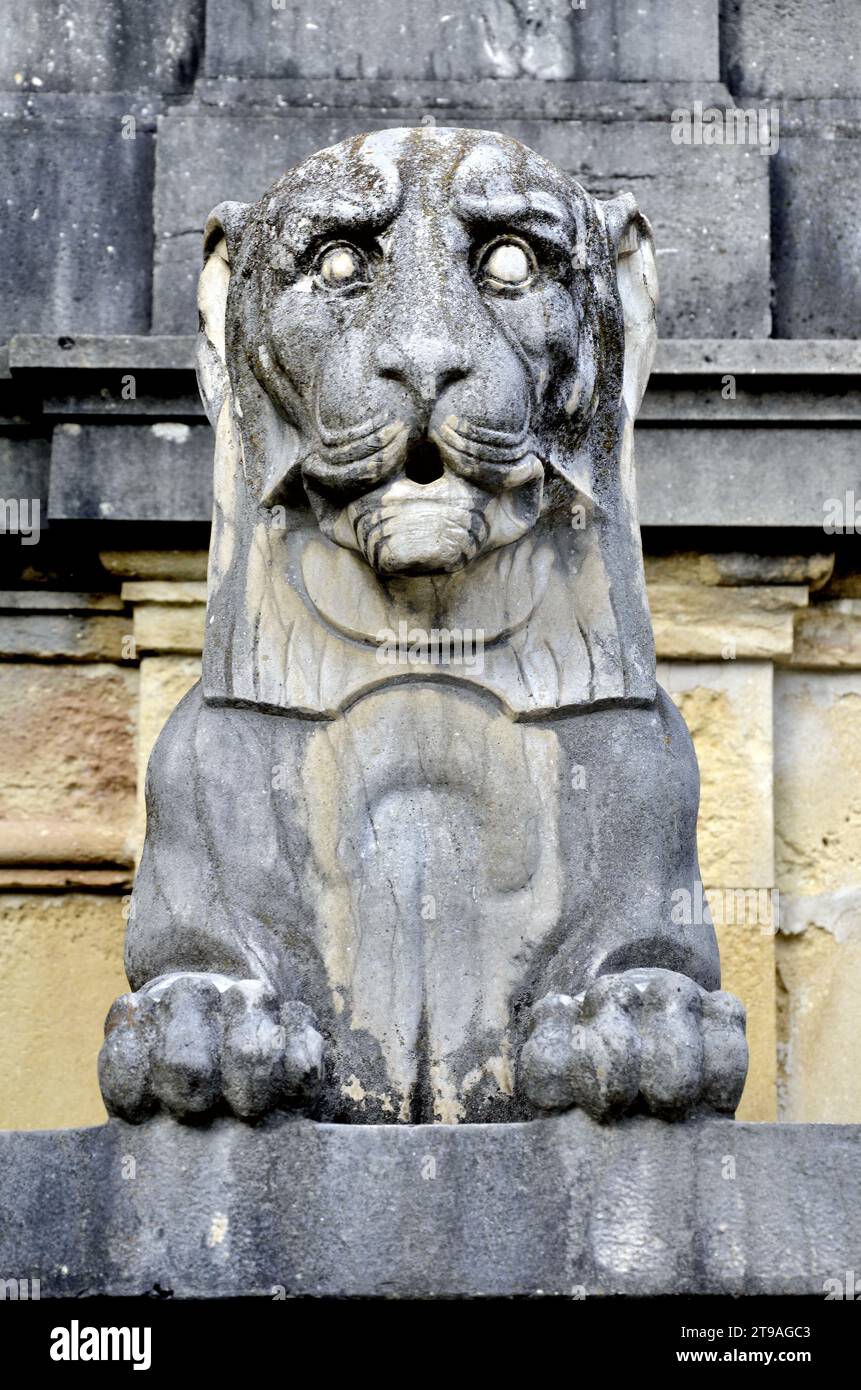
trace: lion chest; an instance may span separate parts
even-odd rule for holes
[[[512,722],[488,701],[451,689],[412,684],[389,688],[359,702],[346,716],[315,731],[306,749],[302,780],[308,789],[309,893],[316,906],[322,955],[336,1013],[355,1030],[367,1030],[379,1044],[393,1091],[406,1096],[420,1064],[428,1066],[441,1118],[456,1118],[466,1074],[496,1066],[504,1090],[511,995],[523,977],[535,949],[557,923],[563,897],[559,844],[559,749],[554,733]]]

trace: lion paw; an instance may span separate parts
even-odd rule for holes
[[[108,1112],[136,1123],[160,1108],[180,1118],[204,1115],[225,1107],[241,1118],[253,1119],[274,1109],[303,1104],[315,1090],[321,1078],[323,1043],[310,1008],[296,1001],[279,1003],[271,990],[259,980],[238,981],[216,974],[179,974],[156,978],[140,991],[122,996],[112,1006],[105,1025],[105,1040],[99,1058],[99,1080]]]
[[[744,1085],[748,1063],[744,1007],[733,995],[720,991],[708,993],[687,977],[668,970],[641,968],[599,978],[578,996],[548,995],[533,1007],[531,1032],[520,1057],[520,1083],[528,1099],[541,1109],[558,1110],[578,1106],[600,1121],[639,1106],[663,1118],[677,1120],[697,1107],[733,1115]]]

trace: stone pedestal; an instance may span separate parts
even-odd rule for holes
[[[824,1295],[826,1279],[842,1281],[861,1259],[861,1204],[857,1201],[861,1126],[757,1125],[711,1120],[675,1126],[640,1117],[606,1128],[573,1111],[561,1117],[521,1124],[393,1127],[328,1125],[286,1118],[255,1129],[225,1118],[204,1131],[163,1118],[136,1128],[117,1121],[89,1130],[0,1133],[0,1278],[40,1279],[42,1297],[90,1294],[128,1295],[170,1290],[174,1297],[272,1295],[431,1297],[708,1293]]]

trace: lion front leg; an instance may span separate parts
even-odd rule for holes
[[[226,1111],[250,1120],[274,1110],[311,1104],[322,1079],[324,1045],[314,1012],[299,997],[303,992],[280,934],[260,911],[260,885],[277,894],[279,885],[268,866],[278,863],[275,829],[267,810],[256,816],[257,835],[254,854],[243,853],[234,826],[252,821],[256,788],[268,786],[270,757],[259,721],[249,734],[247,714],[207,709],[198,686],[185,697],[164,728],[151,757],[147,782],[147,835],[126,936],[126,970],[133,991],[116,1000],[109,1013],[99,1063],[100,1086],[108,1112],[135,1123],[160,1110],[185,1119]],[[248,750],[262,747],[256,767]],[[217,760],[208,752],[218,746]]]
[[[137,1123],[159,1109],[185,1119],[225,1109],[244,1119],[254,1119],[273,1110],[306,1104],[314,1095],[322,1076],[323,1041],[310,1008],[296,1001],[279,1003],[274,991],[260,980],[234,980],[218,974],[190,973],[158,977],[139,991],[119,997],[109,1012],[99,1063],[100,1086],[109,1113]]]
[[[577,1106],[599,1121],[639,1108],[666,1119],[679,1119],[698,1109],[731,1115],[735,1112],[746,1078],[748,1062],[744,1006],[726,991],[707,991],[686,976],[670,970],[641,968],[601,977],[575,997],[559,994],[547,995],[532,1008],[531,1031],[520,1058],[520,1084],[528,1100],[540,1109],[559,1110]]]

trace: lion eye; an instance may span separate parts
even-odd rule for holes
[[[486,286],[492,289],[510,289],[523,288],[529,284],[537,270],[535,260],[528,248],[522,244],[512,241],[498,242],[486,255],[481,266],[482,279]]]
[[[331,246],[324,252],[318,263],[318,275],[326,286],[337,289],[349,287],[365,280],[367,269],[364,257],[357,249],[345,244]]]

